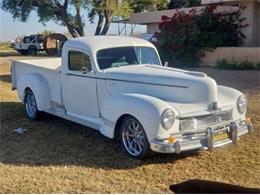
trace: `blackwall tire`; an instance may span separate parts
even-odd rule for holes
[[[133,158],[138,159],[143,159],[150,155],[150,145],[149,143],[144,129],[140,122],[135,118],[131,116],[126,116],[122,121],[120,127],[120,133],[119,137],[122,149],[127,155]]]
[[[20,50],[21,55],[27,55],[27,53],[28,55],[27,50]]]
[[[24,104],[25,114],[28,119],[32,120],[36,120],[39,116],[39,109],[38,111],[36,100],[34,95],[32,91],[30,90],[32,89],[28,89],[25,91]]]
[[[35,48],[29,48],[28,51],[28,55],[37,55],[37,49]]]

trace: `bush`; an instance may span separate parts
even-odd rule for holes
[[[217,47],[226,46],[240,46],[243,42],[244,35],[241,30],[248,25],[241,25],[244,20],[240,18],[240,10],[232,13],[214,13],[217,6],[215,5],[210,5],[198,13],[194,8],[188,14],[179,11],[171,17],[163,16],[159,25],[160,32],[154,34],[158,41],[156,44],[163,59],[173,61],[175,65],[182,64],[195,65],[199,63],[201,57],[205,55],[205,51],[210,51]]]
[[[260,62],[259,62],[255,64],[247,60],[240,62],[238,62],[234,60],[231,62],[226,61],[228,60],[223,59],[218,61],[217,62],[216,67],[221,69],[238,70],[260,70]]]

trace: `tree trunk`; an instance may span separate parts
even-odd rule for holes
[[[82,21],[80,13],[80,6],[76,6],[75,9],[76,7],[76,14],[77,22],[76,20],[77,27],[75,29],[78,33],[80,36],[84,36],[84,30]]]
[[[111,16],[110,11],[106,10],[104,10],[105,20],[105,24],[101,33],[99,34],[104,35],[106,35],[108,30],[110,26],[111,20]]]
[[[65,24],[69,32],[73,38],[75,38],[79,36],[80,35],[81,37],[82,31],[81,33],[80,29],[76,29],[74,24],[73,24],[69,21],[69,17],[67,13],[67,6],[68,0],[66,0],[64,4],[64,6],[63,6],[58,2],[56,2],[57,9],[55,10],[56,14],[57,15],[58,15]],[[81,21],[80,19],[80,23],[82,24]],[[78,12],[77,10],[77,14],[79,14]]]
[[[96,27],[95,35],[100,35],[101,30],[103,25],[104,19],[104,15],[102,14],[98,14],[99,19],[98,17],[98,23]]]
[[[105,24],[101,33],[99,34],[102,35],[106,35],[109,29],[111,21],[110,23],[110,20],[106,19]]]
[[[73,38],[79,37],[78,36],[78,35],[75,30],[72,26],[73,25],[71,25],[67,22],[65,22],[66,25],[69,32]]]

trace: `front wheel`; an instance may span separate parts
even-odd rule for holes
[[[32,91],[30,90],[32,89],[27,89],[25,92],[24,104],[25,112],[26,117],[31,120],[36,120],[38,118],[39,114],[39,112],[37,106],[35,97]]]
[[[141,159],[147,156],[150,150],[149,143],[145,132],[144,129],[141,124],[138,120],[131,116],[126,116],[123,120],[120,127],[120,140],[122,148],[128,155],[132,157],[137,159]]]

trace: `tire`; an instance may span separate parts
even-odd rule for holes
[[[24,104],[25,114],[28,119],[32,120],[36,120],[38,118],[39,114],[39,110],[38,110],[35,97],[32,91],[30,90],[32,89],[26,89],[25,94],[24,100]]]
[[[31,38],[27,36],[26,35],[23,39],[24,44],[25,43],[29,43],[31,40]]]
[[[21,55],[27,55],[27,50],[20,50],[19,53],[20,51]]]
[[[150,145],[149,143],[144,129],[140,122],[135,118],[131,116],[126,116],[122,121],[120,127],[120,133],[119,137],[122,149],[127,155],[133,158],[138,159],[142,159],[146,157],[147,157],[150,152]]]
[[[28,55],[37,55],[37,49],[33,47],[29,48],[28,49]]]

